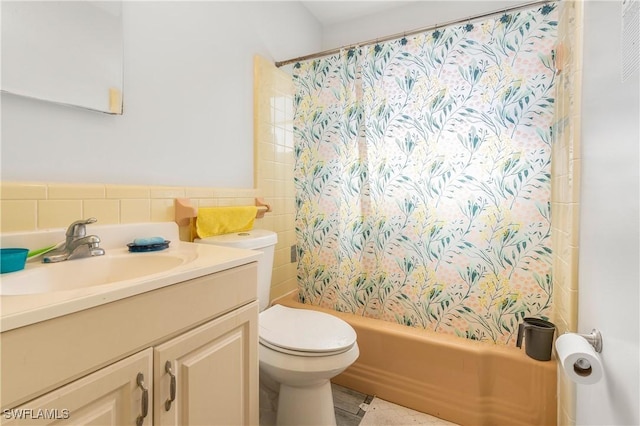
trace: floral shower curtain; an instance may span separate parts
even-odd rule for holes
[[[294,65],[296,228],[298,243],[298,283],[301,302],[478,340],[512,345],[518,324],[525,315],[547,318],[551,315],[550,185],[551,135],[555,70],[553,49],[557,27],[555,4],[508,14],[484,21],[439,29]]]

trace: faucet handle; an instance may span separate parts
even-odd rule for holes
[[[97,222],[97,219],[94,217],[92,217],[87,219],[83,219],[73,222],[68,228],[66,232],[66,238],[78,238],[86,236],[86,230],[85,225]]]

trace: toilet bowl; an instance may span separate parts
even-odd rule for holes
[[[330,380],[350,366],[359,356],[356,333],[348,323],[332,315],[311,310],[297,309],[276,305],[268,308],[273,260],[277,234],[266,230],[253,230],[245,232],[217,236],[196,240],[194,242],[240,248],[259,250],[264,254],[258,261],[258,299],[260,307],[259,322],[259,352],[261,424],[271,424],[267,415],[263,416],[263,400],[269,394],[274,395],[271,399],[276,402],[275,423],[279,425],[336,425]]]

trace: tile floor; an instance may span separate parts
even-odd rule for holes
[[[455,424],[444,420],[385,401],[332,383],[337,426],[385,426],[392,425],[397,426],[420,425],[456,426]]]
[[[332,383],[332,390],[337,426],[356,426],[360,424],[365,414],[363,407],[366,409],[375,397],[367,395],[361,393]]]

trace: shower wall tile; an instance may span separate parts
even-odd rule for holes
[[[282,233],[283,239],[284,242],[289,246],[295,245],[297,241],[297,239],[296,234],[294,229],[292,229]]]
[[[557,381],[558,391],[558,397],[560,401],[564,402],[564,404],[558,406],[558,420],[557,424],[562,426],[569,425],[576,425],[575,416],[575,410],[572,410],[568,407],[575,406],[576,396],[573,382],[568,379],[564,373],[559,372]]]
[[[574,174],[578,179],[581,174],[582,163],[579,158],[575,158],[572,162],[572,170]],[[578,181],[576,184],[572,185],[572,189],[571,198],[574,200],[579,200],[580,192],[580,186]],[[577,149],[577,154],[579,154],[579,149]]]
[[[578,283],[579,257],[579,250],[578,246],[571,246],[571,260],[569,263],[567,270],[570,274],[570,278],[567,282],[569,289],[577,292],[579,289]],[[577,322],[577,315],[575,315],[575,319]],[[577,229],[575,232],[577,233]]]
[[[290,252],[291,251],[286,248],[282,248],[275,250],[274,257],[274,266],[276,267],[285,265],[290,262]]]
[[[564,47],[565,53],[564,64],[558,64],[561,70],[556,98],[560,106],[556,111],[555,122],[559,123],[553,144],[553,153],[552,157],[554,177],[552,181],[552,208],[553,248],[556,259],[554,263],[554,291],[556,295],[561,294],[562,289],[576,290],[575,283],[577,279],[575,276],[578,252],[579,206],[580,177],[579,146],[579,103],[575,99],[579,96],[580,88],[576,70],[580,54],[577,50],[575,40],[579,35],[575,27],[576,8],[582,7],[579,3],[569,1],[562,4],[559,32],[559,41]],[[573,312],[562,305],[566,300],[556,298],[558,311],[570,317],[563,319],[563,323],[574,324],[577,319],[577,312]],[[571,330],[558,330],[562,332]]]
[[[573,113],[570,121],[573,125],[571,129],[571,138],[573,141],[572,145],[573,147],[573,160],[579,160],[581,157],[581,125],[580,127],[581,119],[581,115],[577,113]],[[580,109],[580,103],[577,103],[574,109]]]
[[[297,287],[297,280],[294,278],[290,278],[276,285],[272,286],[271,293],[271,299],[273,300],[281,297],[294,291],[296,291]]]
[[[577,309],[578,293],[577,291],[566,288],[559,288],[556,295],[557,296],[558,306],[556,307],[559,316],[563,318],[565,322],[568,327],[573,328],[577,326],[577,322],[572,317],[572,312]]]
[[[255,227],[259,229],[273,230],[274,226],[273,215],[269,214],[265,215],[260,221],[256,221]],[[281,244],[281,239],[279,235],[278,238],[278,244]],[[278,245],[277,245],[275,249],[279,248]]]
[[[297,289],[296,272],[296,263],[292,263],[290,258],[291,246],[296,244],[293,219],[295,200],[295,190],[293,184],[293,88],[290,75],[276,68],[272,62],[257,56],[254,61],[254,113],[255,185],[260,194],[270,201],[273,209],[257,227],[273,230],[278,233],[271,288],[271,300]]]
[[[555,175],[552,184],[552,247],[554,254],[553,262],[555,322],[558,334],[577,330],[579,284],[578,280],[580,176],[581,169],[580,138],[581,72],[582,62],[582,2],[570,0],[561,3],[559,26],[559,42],[563,45],[565,54],[564,63],[557,67],[562,70],[558,77],[560,82],[557,86],[556,99],[558,103],[554,122],[558,123],[557,130],[554,134],[552,160]],[[558,377],[558,425],[575,425],[576,398],[575,384],[559,372]]]

